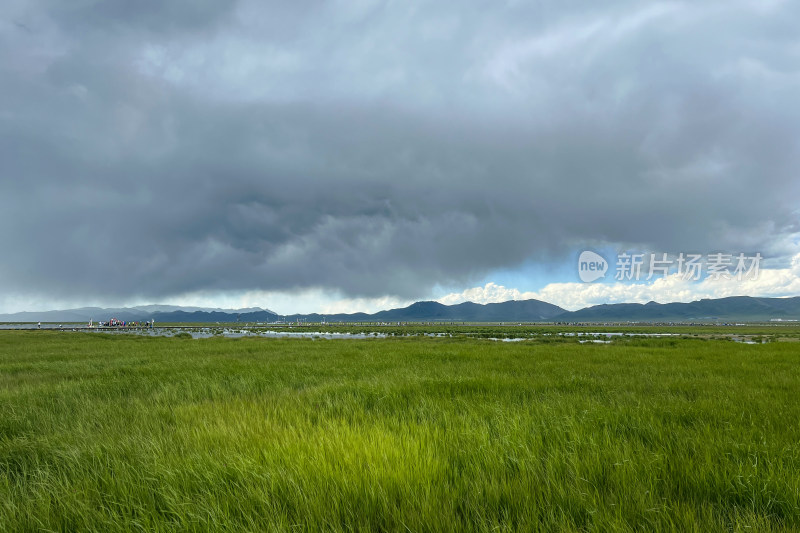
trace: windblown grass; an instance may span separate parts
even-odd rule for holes
[[[262,339],[205,339],[155,338],[41,331],[0,333],[0,531],[349,530],[392,531],[597,530],[772,531],[800,529],[800,352],[793,343],[746,345],[714,340],[638,339],[603,345],[552,342],[499,343],[485,340],[410,338],[349,341]]]

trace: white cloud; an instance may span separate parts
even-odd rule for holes
[[[281,315],[315,313],[325,314],[362,312],[371,313],[387,309],[411,305],[411,301],[389,296],[370,298],[344,298],[340,293],[318,289],[308,289],[299,291],[249,291],[237,293],[224,292],[204,293],[195,293],[171,299],[167,303],[173,305],[208,307],[241,308],[258,307],[269,309]]]
[[[442,304],[451,305],[469,301],[482,304],[502,302],[510,300],[520,300],[536,298],[533,292],[522,292],[517,289],[512,289],[491,282],[482,287],[478,287],[467,289],[460,293],[452,293],[436,300]]]
[[[739,281],[735,279],[705,280],[698,282],[687,281],[675,274],[646,283],[604,283],[590,284],[574,282],[568,283],[550,283],[538,291],[522,291],[493,283],[446,295],[436,301],[449,305],[469,301],[477,303],[490,303],[511,300],[537,299],[557,305],[569,310],[575,310],[589,306],[607,303],[645,303],[651,301],[661,303],[694,301],[705,298],[717,298],[742,295],[769,297],[779,297],[800,295],[800,253],[793,257],[791,267],[783,269],[762,269],[757,279]]]

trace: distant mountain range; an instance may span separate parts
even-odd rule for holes
[[[127,321],[145,321],[162,317],[168,317],[174,314],[182,315],[184,314],[193,315],[200,312],[204,316],[212,315],[222,317],[225,322],[236,321],[236,316],[241,314],[264,313],[276,316],[274,312],[259,308],[229,309],[177,306],[167,305],[145,305],[126,308],[109,308],[91,307],[63,310],[23,312],[8,314],[0,314],[0,322],[72,322],[107,321],[112,318]],[[223,321],[218,318],[211,321]]]
[[[452,305],[447,305],[431,301],[417,302],[407,307],[383,311],[372,314],[363,313],[322,315],[317,314],[305,315],[291,315],[286,318],[290,320],[302,319],[314,322],[323,319],[328,322],[349,321],[381,321],[385,322],[442,321],[489,322],[506,321],[547,321],[566,311],[562,307],[537,300],[510,301],[499,303],[480,304],[469,302]]]
[[[652,301],[646,304],[626,303],[597,305],[557,316],[556,321],[585,321],[589,322],[608,321],[687,321],[695,320],[704,321],[715,319],[749,321],[779,319],[800,319],[800,297],[780,298],[764,298],[743,296],[715,299],[704,299],[689,303],[672,303],[660,304]]]
[[[705,299],[689,303],[605,304],[570,312],[558,306],[534,299],[485,304],[468,302],[452,305],[429,301],[417,302],[407,307],[382,311],[376,313],[279,315],[271,310],[259,308],[228,309],[151,305],[126,308],[105,308],[91,307],[56,311],[28,312],[0,315],[1,322],[71,322],[106,321],[112,318],[128,321],[145,321],[153,319],[158,323],[183,322],[268,322],[304,320],[310,322],[432,322],[538,322],[703,321],[723,320],[758,321],[777,319],[800,319],[800,297],[782,298],[763,298],[741,296],[716,299]]]

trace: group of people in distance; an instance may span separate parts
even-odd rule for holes
[[[99,327],[137,327],[154,328],[154,319],[149,320],[144,322],[134,321],[129,321],[131,322],[120,320],[112,317],[109,321],[105,322],[98,322],[97,325]],[[94,327],[94,326],[91,320],[88,327]]]
[[[112,317],[109,321],[103,322],[102,321],[95,324],[91,319],[87,326],[91,328],[96,327],[142,327],[150,329],[154,328],[154,319],[143,322],[135,321],[127,322]],[[37,328],[40,329],[42,328],[41,322],[37,322]],[[59,324],[58,328],[62,329],[64,325]]]

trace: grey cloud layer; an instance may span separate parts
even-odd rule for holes
[[[0,265],[0,274],[10,289],[78,297],[89,294],[159,297],[202,289],[288,289],[313,286],[337,289],[348,295],[422,296],[433,284],[468,283],[494,269],[512,267],[528,260],[557,261],[582,244],[604,242],[638,245],[660,251],[758,250],[778,256],[798,227],[800,108],[797,104],[800,47],[795,30],[800,14],[790,3],[769,10],[760,3],[653,4],[539,3],[534,8],[477,1],[447,9],[438,3],[223,3],[27,2],[7,6],[0,27],[0,162],[0,246],[11,254]]]

